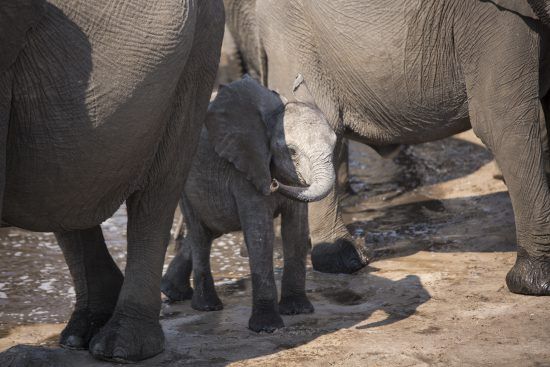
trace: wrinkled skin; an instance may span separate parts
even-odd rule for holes
[[[311,200],[322,198],[331,190],[335,180],[332,157],[336,137],[325,118],[315,107],[298,101],[285,104],[276,93],[269,91],[251,78],[245,78],[222,89],[210,106],[204,131],[182,196],[181,205],[185,217],[187,233],[179,245],[178,251],[163,279],[161,288],[170,299],[179,301],[192,298],[192,308],[205,311],[221,310],[222,304],[215,291],[209,260],[212,240],[225,233],[242,229],[249,254],[253,288],[253,306],[249,326],[250,330],[271,332],[284,326],[280,314],[312,313],[313,308],[305,293],[306,258],[309,245],[307,204],[296,200],[322,187]],[[281,214],[284,263],[281,297],[278,305],[273,269],[273,243],[274,237],[273,218]],[[277,187],[270,184],[273,178],[280,182],[280,191],[284,184],[300,186],[298,195],[289,197],[271,191]],[[194,272],[194,290],[190,287],[189,278],[192,268]],[[284,195],[292,195],[293,189]]]
[[[550,288],[550,193],[544,171],[545,157],[543,144],[546,140],[545,114],[548,89],[548,30],[536,16],[547,22],[548,1],[532,0],[444,0],[393,0],[360,2],[347,0],[306,2],[255,0],[225,0],[228,24],[248,69],[273,90],[285,91],[299,72],[306,78],[314,99],[340,138],[346,136],[377,148],[390,147],[396,144],[414,144],[442,138],[472,128],[494,154],[506,181],[514,209],[519,250],[517,262],[507,278],[508,287],[513,292],[536,295],[549,295]],[[310,226],[313,243],[312,262],[316,269],[329,272],[353,272],[365,264],[361,255],[362,246],[353,243],[342,221],[335,189],[324,201],[310,205]]]
[[[73,278],[76,295],[75,309],[59,343],[71,349],[88,349],[96,358],[119,361],[137,361],[160,353],[164,347],[164,336],[158,320],[160,308],[160,283],[164,256],[175,207],[195,151],[215,76],[223,32],[224,14],[222,1],[172,1],[132,3],[125,1],[5,0],[0,5],[0,196],[1,219],[9,224],[30,230],[55,232]],[[128,210],[128,256],[124,277],[107,250],[100,226],[125,200]]]

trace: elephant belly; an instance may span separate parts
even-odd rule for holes
[[[158,10],[154,4],[138,9],[123,2],[120,7],[108,8],[112,1],[82,2],[81,6],[68,9],[48,4],[47,15],[41,24],[29,34],[26,47],[13,67],[14,75],[12,109],[8,142],[7,180],[3,212],[3,218],[11,224],[32,230],[49,231],[92,227],[109,217],[130,194],[143,186],[150,173],[154,158],[176,103],[176,86],[181,76],[193,41],[194,24],[183,1],[153,2],[160,4]],[[172,5],[173,9],[161,8],[161,4]],[[109,10],[111,17],[103,16]],[[185,126],[178,133],[185,133]]]
[[[183,202],[184,210],[189,216],[193,216],[202,223],[216,235],[237,231],[241,228],[236,201],[232,189],[235,185],[236,175],[239,175],[231,164],[217,155],[209,141],[206,129],[203,128],[199,141],[199,145],[195,156],[185,185]]]
[[[414,143],[445,137],[469,127],[466,87],[453,37],[453,18],[460,10],[461,2],[432,0],[338,1],[322,0],[304,4],[303,15],[309,26],[292,28],[294,35],[283,45],[278,38],[267,32],[266,53],[275,57],[268,57],[269,85],[280,90],[289,89],[284,85],[277,85],[277,79],[284,80],[283,74],[292,77],[298,73],[303,73],[325,113],[333,119],[341,119],[344,125],[373,144]],[[274,9],[269,9],[276,14],[266,17],[264,23],[285,18]],[[305,31],[314,32],[314,36],[305,37],[299,33]],[[285,85],[293,82],[287,78]]]
[[[362,134],[367,134],[373,142],[390,143],[415,143],[445,137],[468,127],[468,108],[465,82],[455,48],[452,25],[455,10],[451,2],[407,0],[403,1],[367,2],[355,6],[359,8],[347,23],[328,16],[329,7],[317,7],[319,12],[327,12],[321,15],[333,21],[339,29],[347,32],[334,32],[334,37],[346,37],[349,47],[332,48],[327,45],[323,47],[326,51],[325,60],[334,60],[333,79],[338,86],[341,98],[344,102],[343,113],[344,123]],[[344,44],[343,40],[332,39],[329,44]]]

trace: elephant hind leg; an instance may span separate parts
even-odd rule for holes
[[[170,264],[161,282],[161,291],[167,296],[170,301],[184,301],[192,298],[193,294],[193,290],[190,284],[190,277],[193,270],[192,251],[192,245],[189,236],[184,236],[181,232],[176,239],[176,255]]]
[[[479,62],[475,64],[465,63],[464,67],[469,101],[470,116],[474,131],[493,153],[504,177],[511,198],[515,217],[518,249],[516,263],[506,277],[508,288],[515,293],[534,295],[550,295],[550,191],[545,172],[545,166],[548,158],[544,155],[544,113],[539,97],[539,51],[539,36],[519,19],[511,16],[500,20],[496,34],[503,34],[497,47],[495,47],[495,39],[488,36],[487,40],[480,40],[482,47],[475,50]],[[514,34],[506,33],[506,29],[515,29]],[[493,45],[493,47],[483,47],[483,42]]]
[[[76,295],[76,302],[74,310],[69,322],[61,334],[60,345],[70,349],[86,349],[90,340],[110,318],[114,310],[123,281],[123,275],[113,260],[107,249],[100,225],[90,229],[65,232],[55,234],[63,253],[72,276]]]
[[[179,78],[167,116],[166,129],[158,145],[153,165],[141,190],[135,192],[126,200],[128,211],[128,251],[124,282],[113,317],[90,342],[90,351],[95,358],[121,362],[135,362],[161,353],[164,349],[164,336],[159,320],[161,305],[160,288],[164,259],[177,202],[185,183],[198,142],[217,70],[223,33],[223,3],[219,1],[199,2],[197,9],[195,31],[190,52],[181,74],[173,76]]]
[[[215,311],[223,309],[223,305],[216,292],[210,266],[210,255],[213,237],[212,233],[202,224],[197,222],[190,225],[188,236],[189,242],[192,246],[193,267],[194,281],[194,291],[192,299],[192,308],[201,311]]]

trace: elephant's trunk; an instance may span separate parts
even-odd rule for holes
[[[527,0],[530,5],[537,16],[545,25],[550,26],[550,1],[546,0]]]
[[[275,180],[272,185],[272,190],[275,191],[275,190],[288,197],[299,201],[308,202],[319,201],[328,195],[335,183],[335,174],[331,159],[311,162],[311,184],[306,187],[298,187],[285,185]]]

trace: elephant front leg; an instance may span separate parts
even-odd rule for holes
[[[281,292],[281,299],[279,303],[279,310],[281,314],[289,315],[313,313],[314,309],[306,294],[305,288],[306,278],[306,262],[309,243],[308,217],[307,212],[307,204],[303,203],[289,201],[282,212],[282,226],[281,230],[283,242],[284,258],[284,267]]]
[[[339,195],[342,191],[340,187],[334,187],[327,197],[320,201],[309,204],[309,225],[312,242],[311,260],[314,269],[321,272],[330,273],[341,273],[350,274],[359,270],[368,264],[368,259],[365,244],[354,240],[343,222]],[[339,174],[337,185],[341,185],[345,182],[341,178],[340,172],[347,170],[342,166],[347,163],[348,156],[347,151],[347,145],[340,141],[335,148],[335,165]]]
[[[90,229],[58,233],[54,233],[62,250],[73,279],[76,296],[76,304],[72,315],[67,325],[60,335],[60,346],[71,349],[86,349],[90,340],[110,318],[114,310],[123,281],[123,276],[107,250],[100,225]]]
[[[272,332],[285,326],[279,312],[277,301],[277,292],[273,269],[273,243],[274,239],[273,216],[273,211],[266,205],[263,197],[252,197],[244,195],[239,201],[239,215],[248,251],[252,281],[252,289],[253,299],[252,314],[249,320],[249,328],[256,332]]]

